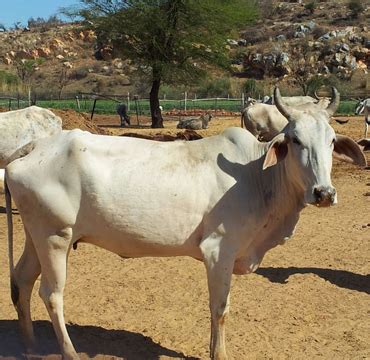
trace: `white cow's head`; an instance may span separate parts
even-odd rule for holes
[[[278,88],[275,88],[275,102],[278,109],[288,120],[288,125],[270,142],[264,163],[264,169],[277,163],[285,157],[286,169],[295,186],[303,192],[305,203],[314,204],[318,206],[329,206],[337,202],[336,191],[331,182],[332,154],[346,161],[365,166],[366,162],[364,155],[357,144],[347,136],[336,135],[329,123],[330,116],[334,114],[339,104],[339,93],[333,87],[333,99],[325,111],[298,111],[284,105]]]

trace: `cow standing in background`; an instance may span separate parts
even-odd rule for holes
[[[130,118],[127,113],[127,106],[124,104],[122,103],[118,105],[116,109],[118,114],[120,117],[121,127],[125,127],[128,125],[130,125]]]
[[[246,108],[242,111],[241,122],[241,128],[243,126],[261,141],[271,141],[289,122],[285,115],[283,115],[277,106],[257,103]],[[318,103],[309,102],[300,104],[296,98],[302,98],[300,97],[290,98],[286,97],[282,97],[282,103],[286,106],[288,101],[290,101],[298,105],[287,105],[291,107],[291,112],[296,110],[310,114],[314,114],[315,117],[320,117],[325,118],[330,124],[330,118],[339,106],[340,98],[339,92],[334,87],[332,90],[332,98],[328,105],[327,98]],[[290,100],[286,99],[294,99],[294,101]]]
[[[369,116],[370,112],[370,98],[366,98],[368,99],[361,100],[357,103],[355,109],[355,113],[356,115],[360,115],[363,112],[365,116],[365,131],[364,138],[367,139],[368,128],[370,124],[370,120]]]

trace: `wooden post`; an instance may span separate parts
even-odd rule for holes
[[[134,95],[135,105],[136,109],[137,123],[138,127],[140,125],[139,121],[138,106],[138,96],[136,95]]]
[[[78,111],[82,110],[80,108],[80,103],[78,95],[76,95],[76,100]]]
[[[10,112],[11,108],[11,99],[9,99],[8,105],[8,109]]]
[[[94,113],[97,100],[96,97],[94,100],[93,107],[91,115],[91,121],[93,118]]]

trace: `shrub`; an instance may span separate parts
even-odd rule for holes
[[[74,80],[80,80],[86,77],[89,73],[87,68],[86,67],[82,67],[75,70],[71,73],[70,78]]]
[[[309,11],[310,11],[311,14],[313,14],[316,8],[316,1],[312,1],[306,4],[305,5],[305,9]]]
[[[230,92],[231,83],[229,78],[219,78],[221,79],[217,79],[208,81],[203,85],[199,87],[198,92],[199,96],[202,97],[214,96],[215,97],[226,97]]]
[[[351,16],[354,18],[358,18],[359,15],[363,12],[364,12],[364,7],[362,4],[362,0],[350,0],[347,6],[348,6],[348,8],[351,12]]]

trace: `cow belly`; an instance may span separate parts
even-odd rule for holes
[[[112,231],[101,236],[89,236],[83,237],[78,241],[92,244],[114,253],[124,258],[153,257],[187,256],[189,256],[197,259],[201,259],[202,255],[198,246],[199,242],[195,236],[188,239],[183,242],[163,242],[164,239],[149,238],[147,239],[141,238],[134,234],[128,234],[116,233]]]

